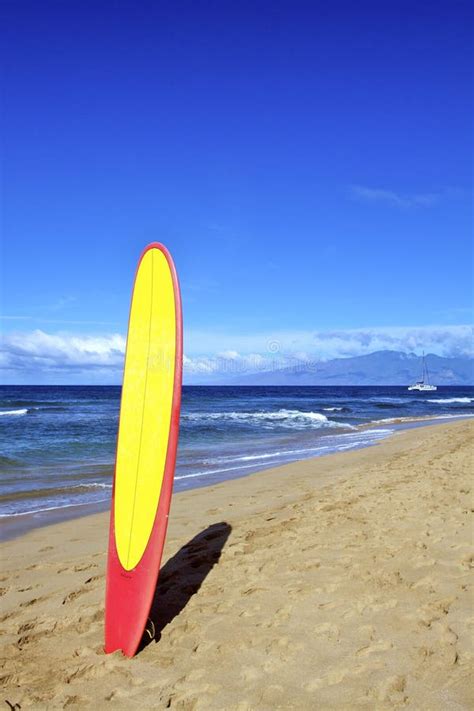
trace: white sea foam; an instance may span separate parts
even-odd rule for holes
[[[228,456],[205,460],[204,459],[204,464],[216,464],[228,462],[251,461],[255,461],[280,457],[297,455],[298,454],[306,454],[328,448],[330,447],[322,445],[318,447],[300,449],[275,451],[275,452],[241,456],[241,457]]]
[[[465,414],[447,414],[435,415],[413,416],[397,416],[390,418],[373,420],[372,422],[376,424],[380,423],[387,424],[393,424],[403,422],[409,423],[410,422],[428,422],[435,420],[460,419],[472,418],[474,415],[467,413]]]
[[[276,459],[280,460],[271,465],[273,466],[316,456],[317,453],[336,452],[365,446],[392,435],[395,430],[387,428],[374,429],[338,435],[331,439],[331,443],[309,448],[289,450],[283,450],[239,457],[229,456],[212,459],[204,460],[203,464],[235,464],[235,466],[203,470],[175,477],[176,480],[189,479],[245,469],[253,469],[257,467],[268,466],[267,462],[262,460]],[[252,460],[253,464],[238,464]]]
[[[24,408],[24,409],[13,410],[5,411],[0,411],[0,416],[20,416],[25,415],[28,413],[28,409]]]
[[[34,515],[42,513],[66,508],[81,507],[81,506],[94,505],[107,502],[110,499],[101,499],[96,501],[92,501],[76,503],[60,504],[53,506],[38,509],[34,509],[26,511],[16,512],[0,513],[0,518],[5,518],[29,515]]]
[[[249,468],[255,468],[255,463],[250,465],[241,465],[233,467],[215,469],[213,470],[204,470],[192,473],[179,476],[175,476],[175,480],[180,480],[199,477],[207,475],[210,475]]]
[[[328,407],[324,408],[321,408],[325,411],[341,411],[345,408],[341,407]]]
[[[438,404],[452,404],[456,403],[463,404],[468,404],[474,402],[474,398],[466,397],[454,397],[451,398],[427,399],[426,402]]]
[[[402,398],[404,397],[394,397],[379,395],[381,396],[375,396],[368,398],[368,402],[378,403],[383,404],[387,403],[390,404],[405,404],[411,402],[409,397]]]
[[[113,484],[92,482],[93,483],[86,483],[74,485],[66,487],[64,487],[65,489],[90,488],[111,489],[113,485],[111,485]]]
[[[373,428],[365,430],[360,430],[355,433],[350,433],[338,435],[338,439],[346,438],[353,439],[363,435],[364,440],[369,440],[373,438],[384,437],[390,435],[395,431],[393,429],[383,428]],[[378,422],[382,423],[386,421],[382,420],[378,420],[373,422]]]
[[[84,484],[79,486],[84,486],[87,488],[101,488],[108,489],[112,488],[113,484],[103,483],[92,483],[88,484]]]
[[[295,429],[331,427],[336,428],[352,428],[352,426],[342,423],[330,420],[323,413],[295,410],[291,410],[283,408],[277,411],[261,412],[238,412],[234,411],[217,413],[207,412],[202,412],[190,413],[183,415],[183,419],[200,422],[213,421],[231,421],[247,423],[253,423],[268,427],[281,425]]]
[[[281,450],[252,455],[238,456],[240,457],[228,456],[204,460],[204,464],[212,464],[231,463],[243,461],[254,461],[284,457],[292,457],[296,455],[310,455],[313,453],[328,450],[337,451],[339,447],[354,446],[352,443],[348,445],[339,445],[334,441],[329,445],[321,445],[314,447],[299,449],[285,450]],[[342,441],[346,442],[348,438],[354,442],[358,446],[365,443],[369,443],[374,439],[383,438],[393,433],[393,429],[383,428],[378,429],[372,429],[361,432],[336,435],[338,441]]]
[[[12,516],[33,515],[56,510],[78,506],[93,505],[110,500],[108,498],[95,501],[81,501],[73,502],[66,500],[63,494],[62,499],[56,504],[49,506],[45,506],[38,508],[34,508],[24,511],[14,512],[8,511],[0,513],[0,518],[4,518]],[[65,490],[90,489],[112,489],[112,484],[97,482],[80,484],[64,487]],[[49,494],[49,501],[44,503],[49,503],[53,498],[57,490],[55,486],[43,488],[44,493]],[[50,488],[52,493],[47,492]],[[5,508],[9,505],[6,503]]]

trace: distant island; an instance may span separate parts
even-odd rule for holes
[[[390,385],[407,386],[420,377],[420,358],[417,354],[388,350],[384,350],[365,355],[321,361],[316,360],[310,363],[303,362],[281,368],[275,368],[256,371],[228,374],[217,373],[213,376],[188,378],[184,382],[190,384],[269,385],[350,385],[361,386]],[[426,359],[432,383],[440,386],[467,385],[474,384],[474,359],[466,357],[443,357],[433,354],[427,354]]]

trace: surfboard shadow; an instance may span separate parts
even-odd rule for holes
[[[185,607],[193,595],[197,593],[206,577],[218,561],[232,529],[228,523],[222,522],[211,525],[202,531],[181,548],[163,567],[160,572],[149,617],[154,627],[154,638],[145,633],[138,652],[152,641],[158,642],[162,631]]]

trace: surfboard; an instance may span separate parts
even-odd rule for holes
[[[182,317],[180,292],[175,266],[167,249],[159,243],[151,243],[143,251],[136,271],[129,318],[110,520],[105,609],[105,653],[121,650],[126,656],[133,656],[140,645],[155,592],[165,539],[173,484],[178,437],[182,376]]]

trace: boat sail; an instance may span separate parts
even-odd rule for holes
[[[437,390],[437,386],[430,384],[429,379],[428,369],[426,363],[425,355],[423,351],[422,360],[422,376],[420,380],[413,384],[408,387],[408,391],[414,391],[431,392]]]

